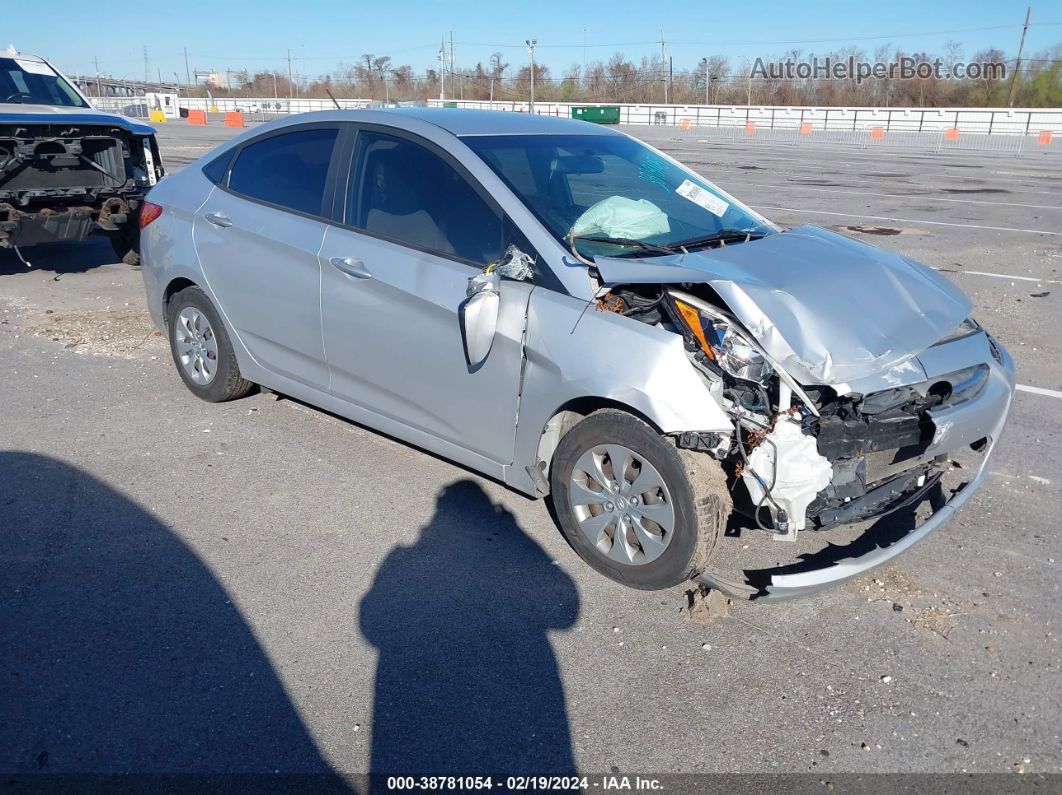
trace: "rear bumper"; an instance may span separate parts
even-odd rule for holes
[[[1015,388],[1013,361],[1005,349],[998,345],[1003,361],[1001,365],[991,361],[989,381],[984,390],[976,399],[947,410],[933,413],[933,419],[938,428],[947,427],[947,432],[934,447],[937,452],[953,451],[987,437],[988,445],[979,468],[973,477],[921,524],[886,546],[880,547],[860,556],[840,560],[828,566],[795,573],[771,575],[758,589],[743,583],[738,585],[719,578],[709,572],[698,576],[697,582],[740,598],[770,601],[777,601],[809,595],[860,576],[887,563],[924,538],[953,517],[957,511],[984,482],[990,472],[995,452],[1008,415]],[[874,533],[873,525],[866,533]]]

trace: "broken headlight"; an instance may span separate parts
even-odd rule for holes
[[[773,373],[773,369],[758,347],[747,338],[744,333],[725,320],[713,316],[678,298],[672,298],[674,316],[707,359],[724,372],[734,377],[764,385]]]

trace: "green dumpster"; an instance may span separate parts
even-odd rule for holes
[[[572,118],[600,124],[620,124],[620,106],[574,106],[571,110]]]

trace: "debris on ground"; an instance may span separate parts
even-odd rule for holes
[[[896,569],[884,566],[863,590],[869,593],[868,601],[889,603],[893,612],[903,614],[905,622],[934,633],[945,639],[958,623],[956,619],[967,614],[968,606],[949,594],[923,588]]]
[[[686,591],[687,605],[683,610],[689,619],[706,624],[717,618],[727,617],[732,600],[728,598],[720,591],[703,586]]]
[[[57,342],[63,347],[78,353],[127,359],[147,358],[165,351],[167,343],[163,333],[157,329],[146,311],[137,309],[54,312],[48,316],[46,321],[29,329],[34,336]]]

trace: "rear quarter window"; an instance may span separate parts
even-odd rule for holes
[[[224,184],[224,180],[229,167],[237,151],[234,147],[208,163],[202,170],[204,174],[209,180],[215,184]]]

